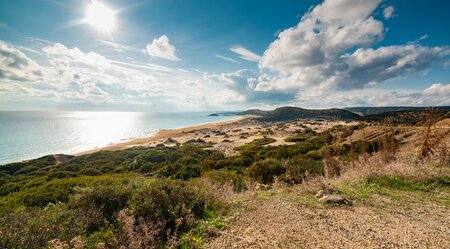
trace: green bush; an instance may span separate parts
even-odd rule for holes
[[[99,210],[104,218],[110,223],[114,223],[116,219],[116,215],[121,209],[125,208],[129,199],[131,195],[131,189],[122,184],[112,184],[110,185],[102,185],[84,188],[78,188],[74,190],[78,192],[70,201],[68,205],[72,208],[76,208],[82,210],[87,210],[92,209]],[[92,228],[93,231],[98,230],[100,227],[96,228]]]
[[[196,165],[185,165],[180,168],[173,176],[173,178],[178,179],[187,180],[192,178],[199,177],[201,174],[201,170],[200,166],[195,164]]]
[[[315,176],[324,175],[324,166],[322,161],[318,161],[310,159],[304,159],[299,158],[295,159],[287,160],[286,167],[285,180],[289,181],[293,183],[300,183],[308,176]]]
[[[240,192],[246,189],[245,180],[242,174],[240,174],[236,171],[222,170],[214,170],[206,173],[205,173],[204,177],[211,180],[211,182],[220,184],[221,185],[229,184],[234,187],[233,188],[235,192]]]
[[[260,161],[256,162],[248,169],[248,173],[249,177],[256,181],[266,184],[271,183],[274,181],[274,177],[280,175],[284,173],[286,169],[285,168],[282,164],[281,161],[274,159],[267,159]]]
[[[79,171],[79,175],[91,176],[95,176],[103,174],[102,173],[102,172],[96,169],[92,168],[85,168]]]
[[[50,205],[43,209],[35,209],[28,211],[19,210],[12,213],[2,214],[0,217],[0,229],[1,233],[0,240],[0,248],[46,248],[48,241],[55,239],[68,242],[76,236],[80,235],[85,233],[86,229],[96,223],[101,223],[103,220],[99,212],[95,210],[90,210],[86,213],[76,209],[68,209],[66,205],[60,203],[55,205]]]
[[[163,226],[159,234],[162,241],[167,241],[168,237],[175,233],[181,233],[186,231],[194,225],[192,221],[203,217],[204,213],[207,208],[210,201],[205,194],[192,186],[177,180],[156,180],[146,183],[134,192],[130,201],[130,205],[134,215],[138,220],[141,218],[148,221],[155,222],[161,222]]]

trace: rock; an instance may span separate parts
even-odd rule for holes
[[[321,203],[322,202],[326,204],[341,205],[352,205],[352,202],[341,195],[326,194],[324,195],[318,199]]]
[[[70,244],[71,248],[76,249],[80,249],[84,248],[84,243],[81,237],[82,236],[76,236],[78,237],[74,237],[70,242]]]

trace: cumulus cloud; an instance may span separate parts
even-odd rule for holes
[[[446,97],[448,98],[448,102],[450,102],[450,84],[436,83],[427,88],[423,91],[423,94],[427,96],[441,96]]]
[[[389,6],[383,9],[383,15],[385,19],[389,19],[392,18],[394,14],[395,9],[392,5],[390,6]]]
[[[143,95],[157,97],[165,94],[163,88],[159,81],[163,76],[166,80],[170,80],[169,73],[174,72],[169,68],[152,64],[145,64],[141,65],[111,60],[95,52],[84,52],[76,47],[70,48],[58,43],[50,43],[43,46],[41,55],[45,57],[45,63],[38,63],[28,57],[16,47],[0,42],[0,83],[7,83],[8,87],[3,86],[0,92],[0,98],[17,99],[27,98],[31,101],[38,99],[60,103],[74,101],[81,103],[98,103],[102,104],[111,103],[145,103],[149,101]]]
[[[62,44],[48,42],[41,45],[39,56],[39,63],[28,57],[18,47],[1,43],[0,50],[1,71],[0,80],[0,106],[6,106],[12,108],[16,105],[25,106],[30,105],[48,107],[53,104],[62,107],[88,107],[121,109],[128,110],[132,108],[140,110],[167,111],[167,107],[173,110],[186,110],[223,109],[226,104],[242,103],[239,96],[232,90],[220,88],[216,85],[204,84],[203,73],[196,72],[179,68],[172,68],[154,64],[113,60],[95,52],[84,51],[76,47],[68,47]]]
[[[169,39],[166,35],[162,35],[162,36],[154,40],[146,46],[146,50],[149,55],[173,61],[178,61],[181,59],[176,56],[176,48],[172,45],[170,43]]]
[[[370,1],[346,0],[325,0],[323,3],[313,8],[303,16],[298,24],[279,33],[278,38],[269,45],[259,62],[259,66],[262,71],[272,76],[256,83],[255,90],[266,91],[278,90],[315,93],[320,92],[357,89],[370,87],[402,77],[426,71],[433,62],[439,61],[450,54],[450,49],[446,47],[425,47],[415,44],[381,47],[374,49],[369,47],[384,39],[385,32],[383,22],[374,19],[372,14],[379,6],[382,0]]]
[[[6,79],[19,81],[32,80],[36,80],[42,76],[42,71],[38,64],[29,58],[22,52],[18,49],[11,46],[0,40],[0,79]]]
[[[432,86],[422,91],[398,90],[364,89],[365,90],[360,89],[343,92],[329,92],[312,95],[305,93],[300,93],[294,105],[313,107],[311,108],[328,108],[333,107],[342,108],[352,106],[445,106],[450,105],[449,93],[444,91],[435,91],[438,87],[439,90],[444,89],[446,85],[436,87],[434,83]]]
[[[369,16],[381,1],[360,1],[348,0],[330,1],[328,0],[314,8],[302,18],[298,25],[280,32],[278,39],[271,43],[269,47],[265,52],[259,63],[260,67],[286,73],[298,72],[306,67],[323,66],[328,68],[338,62],[341,56],[347,50],[356,46],[367,46],[382,39],[384,34],[382,23]]]
[[[230,73],[214,74],[204,74],[204,79],[211,83],[218,83],[224,86],[228,89],[233,91],[238,94],[235,97],[236,101],[243,102],[248,101],[258,103],[276,103],[285,102],[290,99],[293,99],[295,93],[275,90],[271,91],[259,91],[256,86],[255,82],[259,82],[263,76],[259,76],[251,70],[245,69]]]
[[[253,52],[241,46],[234,46],[229,49],[229,50],[239,55],[240,58],[248,61],[257,62],[260,60],[261,56],[260,56]]]

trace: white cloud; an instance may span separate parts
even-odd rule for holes
[[[392,6],[389,6],[385,8],[384,7],[383,14],[383,15],[385,19],[389,19],[393,17],[394,15],[395,10],[394,6],[390,5]]]
[[[229,49],[229,50],[239,55],[240,58],[248,61],[257,62],[260,60],[261,56],[260,56],[253,52],[241,46],[234,46]]]
[[[263,74],[271,75],[255,83],[255,90],[262,91],[291,91],[303,94],[307,92],[311,95],[326,92],[357,89],[371,87],[409,75],[424,72],[429,69],[432,63],[440,61],[450,54],[450,49],[446,47],[423,47],[416,44],[371,48],[370,46],[382,40],[385,32],[382,22],[374,19],[371,15],[381,2],[380,0],[374,1],[344,0],[325,0],[323,3],[313,8],[303,16],[298,24],[279,33],[278,38],[267,48],[259,62],[259,66]]]
[[[189,87],[188,88],[197,86],[199,84],[198,80],[184,80],[180,82],[180,85],[185,87]]]
[[[441,96],[449,98],[448,99],[449,104],[450,102],[450,84],[436,83],[427,88],[423,91],[423,94],[427,96]]]
[[[169,68],[152,64],[135,64],[118,61],[110,60],[95,52],[86,53],[77,48],[70,48],[58,43],[48,44],[42,48],[42,53],[46,58],[46,63],[39,64],[28,57],[18,49],[0,42],[0,83],[7,83],[13,87],[4,87],[0,99],[7,95],[16,99],[27,98],[31,101],[37,98],[44,99],[48,102],[80,101],[84,103],[118,103],[123,102],[128,103],[146,103],[146,99],[138,96],[145,94],[156,96],[164,94],[162,85],[158,82],[160,74],[166,74],[173,71]],[[164,78],[170,81],[170,76]],[[53,97],[47,97],[51,93]]]
[[[146,46],[146,50],[149,55],[173,61],[178,61],[181,59],[176,56],[176,48],[172,45],[170,43],[169,38],[165,35],[163,35],[157,39],[155,39],[150,43]]]
[[[239,63],[238,61],[228,57],[218,54],[214,55],[218,58],[222,59],[229,62],[235,63]]]
[[[117,43],[110,41],[99,39],[97,41],[108,46],[113,47],[116,51],[120,52],[124,52],[130,50],[135,50],[134,48]]]
[[[0,88],[0,108],[27,108],[31,107],[40,108],[59,107],[132,110],[166,111],[170,109],[171,111],[215,109],[226,109],[224,105],[236,104],[240,97],[234,91],[212,84],[204,84],[202,71],[187,70],[180,68],[171,68],[155,64],[112,60],[98,53],[92,52],[85,52],[78,48],[69,48],[62,44],[54,43],[43,43],[38,63],[29,58],[16,47],[0,43],[0,59],[1,63]]]
[[[214,74],[204,74],[204,80],[205,80],[211,83],[218,83],[230,90],[231,90],[237,93],[236,98],[241,102],[248,101],[258,103],[262,103],[266,102],[271,103],[287,102],[294,97],[295,93],[275,90],[271,91],[260,91],[254,87],[258,86],[254,82],[259,82],[263,76],[257,76],[253,71],[244,69],[234,72],[230,73]]]
[[[356,46],[367,46],[382,39],[383,35],[383,24],[369,16],[372,11],[376,8],[380,1],[365,1],[345,0],[333,1],[327,0],[322,4],[314,8],[309,13],[305,14],[297,26],[284,30],[279,34],[278,39],[274,41],[264,53],[259,64],[261,68],[267,68],[276,71],[285,72],[289,72],[301,70],[305,67],[310,67],[324,65],[333,60],[339,60],[340,56],[347,50]]]
[[[357,20],[362,20],[367,18],[378,6],[381,2],[381,0],[372,0],[368,1],[354,0],[325,0],[323,3],[315,7],[311,12],[309,16],[317,20],[329,23],[338,22],[339,24],[355,22],[353,21]],[[301,20],[309,18],[307,13]]]
[[[343,92],[333,92],[319,93],[315,95],[311,95],[307,93],[300,94],[296,100],[295,105],[313,108],[328,108],[332,107],[341,108],[353,106],[446,106],[450,105],[449,95],[427,93],[427,90],[421,91],[399,90],[363,89],[365,90],[360,89]]]
[[[17,81],[35,80],[39,79],[42,75],[42,71],[39,65],[29,58],[20,50],[9,45],[2,41],[0,41],[0,79],[7,80],[5,79]]]

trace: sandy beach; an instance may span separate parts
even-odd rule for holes
[[[175,139],[176,138],[180,139],[179,143],[180,142],[184,142],[190,139],[195,139],[195,135],[194,132],[199,130],[204,131],[218,129],[222,129],[227,126],[240,123],[246,120],[250,120],[256,116],[246,115],[248,116],[239,116],[234,119],[222,121],[214,122],[176,129],[163,129],[156,132],[148,137],[134,139],[124,142],[118,143],[111,145],[97,148],[76,153],[74,155],[78,156],[92,153],[103,150],[113,151],[116,150],[120,150],[136,146],[155,146],[156,144],[163,143],[169,138]]]
[[[319,131],[325,130],[335,125],[344,123],[338,121],[334,122],[330,121],[325,122],[303,121],[291,121],[279,123],[260,123],[254,119],[258,116],[250,115],[238,117],[235,119],[204,124],[176,129],[165,129],[158,131],[151,136],[132,140],[107,146],[81,152],[75,154],[76,156],[88,154],[103,150],[111,151],[124,149],[136,146],[144,146],[153,147],[159,145],[169,146],[174,146],[185,143],[191,140],[196,140],[200,139],[207,143],[211,143],[214,149],[218,150],[227,155],[232,155],[235,153],[234,148],[264,137],[269,137],[277,140],[270,145],[294,144],[291,142],[286,142],[285,139],[306,127],[310,127],[314,130]]]

